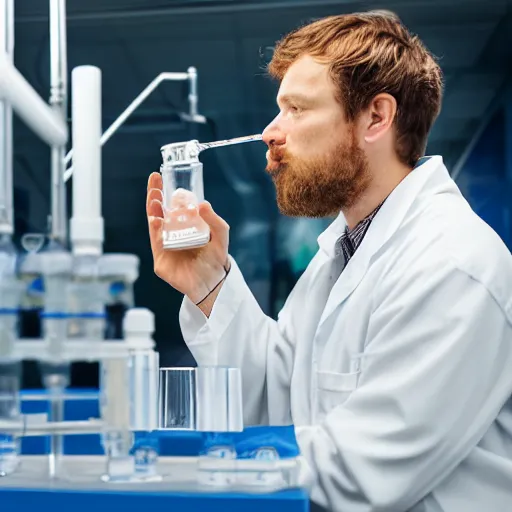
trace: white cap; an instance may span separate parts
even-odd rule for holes
[[[133,282],[138,279],[139,271],[139,257],[133,254],[123,253],[112,253],[108,254],[104,254],[99,261],[99,273],[101,277],[116,276],[121,276],[129,282]]]
[[[155,330],[154,314],[148,308],[131,308],[126,313],[123,322],[123,329],[125,337],[130,336],[144,336],[151,337]]]
[[[58,251],[54,252],[44,252],[40,254],[41,268],[43,274],[50,275],[66,273],[71,274],[73,266],[73,257],[71,253],[63,251]]]

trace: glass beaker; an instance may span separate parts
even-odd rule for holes
[[[223,433],[232,432],[240,432],[244,430],[243,419],[242,380],[240,368],[213,366],[198,366],[196,370],[196,396],[197,406],[196,427],[198,431]]]
[[[159,411],[158,418],[159,430],[196,430],[196,374],[194,368],[161,368],[159,372]]]
[[[163,163],[161,167],[163,186],[163,205],[164,223],[162,236],[164,249],[176,250],[202,247],[210,241],[210,230],[208,225],[199,214],[199,203],[204,201],[203,176],[203,165],[198,159],[198,153],[193,140],[186,143],[170,144],[162,148]]]
[[[202,452],[198,460],[198,483],[210,486],[228,486],[235,482],[238,455],[235,444],[234,432],[241,432],[243,428],[243,413],[241,372],[239,368],[198,366],[196,370],[197,412],[197,430],[204,433],[204,442]]]

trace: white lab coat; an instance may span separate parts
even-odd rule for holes
[[[448,174],[441,158],[436,155],[411,172],[390,195],[377,214],[359,248],[334,284],[330,281],[338,240],[346,225],[342,215],[319,237],[320,249],[290,295],[276,322],[263,314],[234,262],[209,319],[186,298],[179,313],[183,335],[198,364],[230,365],[242,368],[245,424],[294,424],[302,456],[301,479],[311,484],[311,499],[330,510],[349,512],[387,511],[392,512],[504,512],[512,509],[512,256],[496,234],[475,215]]]

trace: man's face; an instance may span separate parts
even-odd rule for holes
[[[282,80],[277,99],[280,113],[263,132],[263,139],[269,147],[267,154],[267,170],[270,174],[276,187],[278,205],[282,213],[289,216],[322,217],[332,215],[353,205],[368,186],[369,180],[368,164],[364,153],[357,143],[355,124],[346,122],[342,106],[337,100],[335,87],[329,76],[327,66],[319,63],[309,56],[303,56],[292,64]]]

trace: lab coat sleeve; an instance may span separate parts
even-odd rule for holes
[[[384,275],[376,290],[358,385],[346,401],[335,407],[319,425],[296,428],[298,442],[303,455],[301,479],[312,482],[312,500],[331,510],[358,512],[405,512],[428,494],[459,465],[479,442],[512,392],[510,373],[512,366],[512,333],[507,316],[484,285],[445,261],[433,259],[429,264],[417,265],[415,270],[402,268],[389,275]]]
[[[265,315],[261,309],[245,281],[240,270],[235,261],[231,258],[231,269],[217,298],[209,318],[205,317],[201,310],[185,297],[180,312],[180,325],[185,342],[199,365],[220,365],[240,368],[242,375],[244,422],[245,426],[269,423],[269,398],[280,404],[278,414],[270,412],[270,418],[273,424],[291,424],[290,399],[290,383],[293,360],[293,348],[287,328],[286,314],[281,313],[279,323]]]

